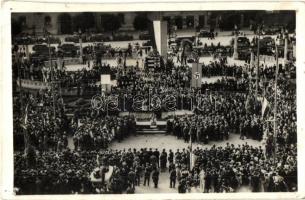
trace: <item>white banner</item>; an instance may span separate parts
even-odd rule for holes
[[[166,57],[167,55],[167,22],[165,21],[153,21],[154,34],[155,38],[156,46],[159,53],[162,57]]]
[[[111,84],[111,82],[110,75],[108,74],[103,74],[105,75],[101,75],[100,82],[101,80],[101,84]]]

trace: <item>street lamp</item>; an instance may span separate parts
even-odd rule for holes
[[[82,42],[82,32],[80,28],[78,31],[79,40],[80,48],[80,55],[79,60],[80,58],[80,63],[83,63],[83,57]]]
[[[278,46],[279,40],[275,40],[275,48],[276,64],[275,79],[274,92],[275,90],[274,105],[274,134],[273,138],[274,148],[274,164],[276,161],[277,143],[277,87],[278,73],[279,69],[278,56]]]
[[[50,41],[50,35],[51,33],[47,31],[46,27],[44,27],[44,33],[47,37],[48,46],[49,62],[51,73],[51,88],[53,99],[53,116],[55,120],[56,118],[56,110],[55,97],[54,80],[54,74],[52,62],[51,50]]]
[[[255,45],[255,41],[251,41],[250,46],[250,64],[249,62],[250,66],[250,70],[251,69],[255,66],[255,57],[254,53]]]
[[[256,38],[257,46],[257,63],[256,78],[256,86],[255,95],[257,99],[258,93],[258,87],[259,73],[260,57],[260,37],[262,30],[262,25],[258,25],[257,34],[257,40]]]
[[[238,36],[238,30],[237,25],[235,25],[234,30],[234,49],[232,50],[234,50],[233,54],[233,58],[234,60],[238,60],[238,48],[237,44]]]
[[[284,64],[287,62],[288,58],[288,40],[289,34],[288,36],[288,31],[286,28],[284,32],[283,31],[284,43]]]

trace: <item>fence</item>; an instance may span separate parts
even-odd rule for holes
[[[74,65],[81,64],[80,59],[78,58],[67,58],[63,59],[60,59],[52,60],[52,63],[54,66],[55,62],[59,68],[61,68],[64,62],[66,66],[67,65]],[[44,63],[46,67],[49,67],[50,65],[50,61],[45,61]]]
[[[260,57],[259,55],[260,59],[259,57],[260,61],[267,62],[271,62],[275,63],[276,61],[275,56],[260,55]]]
[[[49,89],[51,86],[51,84],[49,83],[39,81],[35,81],[22,79],[21,80],[22,87],[29,89]],[[18,79],[17,81],[17,85],[20,86],[20,83]]]

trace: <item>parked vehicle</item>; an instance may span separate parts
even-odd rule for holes
[[[198,37],[208,38],[212,37],[212,32],[205,30],[200,30],[199,35],[198,33]]]
[[[65,57],[75,57],[77,54],[78,48],[80,48],[71,43],[65,43],[59,46],[58,47],[58,54],[59,54]]]
[[[238,37],[237,40],[237,47],[240,48],[245,47],[249,47],[250,45],[250,40],[246,37]],[[234,42],[235,42],[234,38],[232,38],[231,43],[232,46],[234,46]]]

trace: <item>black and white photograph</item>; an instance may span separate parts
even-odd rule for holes
[[[13,123],[13,186],[15,195],[143,194],[164,193],[178,194],[193,193],[270,193],[281,192],[298,193],[298,170],[298,158],[296,88],[296,10],[201,10],[187,11],[163,11],[55,12],[12,12],[10,17],[11,23],[11,50],[11,66],[6,66],[11,72]]]

